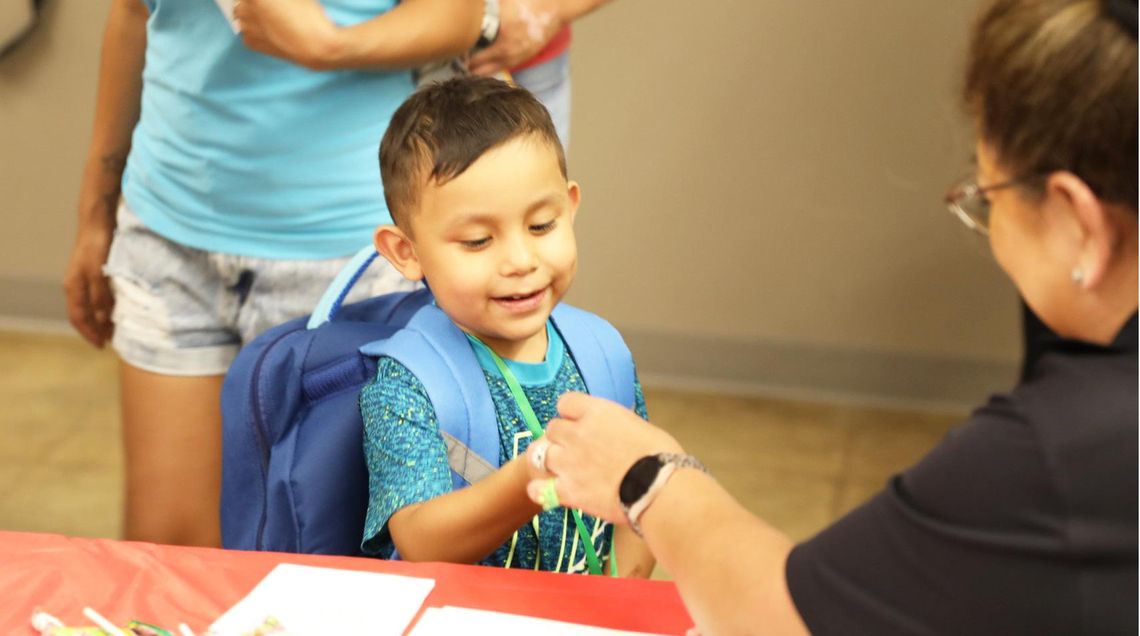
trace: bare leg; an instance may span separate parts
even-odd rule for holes
[[[220,394],[223,376],[190,377],[162,375],[143,370],[120,361],[126,469],[126,503],[124,533],[126,539],[171,544],[220,546],[221,425]]]

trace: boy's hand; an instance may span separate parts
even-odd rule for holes
[[[492,45],[472,56],[469,61],[469,68],[473,74],[489,75],[516,67],[536,56],[564,26],[566,22],[562,15],[558,0],[500,0],[500,28],[498,37]]]
[[[336,37],[337,27],[328,17],[317,0],[236,0],[234,6],[234,16],[240,27],[240,33],[244,43],[252,50],[290,61],[314,70],[327,69]]]

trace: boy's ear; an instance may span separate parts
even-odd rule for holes
[[[423,272],[411,241],[403,231],[395,225],[381,225],[376,230],[374,236],[374,244],[377,251],[388,261],[407,279],[411,281],[418,281],[424,278]]]
[[[570,219],[572,223],[576,216],[581,200],[581,189],[579,184],[575,181],[568,181],[567,191],[571,206],[570,209]]]

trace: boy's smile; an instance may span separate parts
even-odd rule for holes
[[[549,294],[550,288],[547,287],[535,292],[497,297],[494,300],[505,308],[508,312],[521,314],[536,310],[541,307]]]
[[[377,247],[390,258],[409,279],[425,278],[440,308],[463,330],[478,338],[502,357],[529,362],[543,361],[546,349],[545,321],[572,283],[578,259],[572,225],[580,197],[578,185],[564,179],[555,149],[535,135],[514,138],[486,152],[457,177],[440,186],[431,181],[423,187],[415,210],[409,215],[410,233],[406,234],[391,225],[377,231]]]

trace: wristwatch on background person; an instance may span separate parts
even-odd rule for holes
[[[484,0],[484,11],[482,19],[480,36],[474,47],[475,50],[483,49],[491,45],[498,37],[500,26],[500,13],[499,0]]]
[[[443,82],[456,77],[461,77],[471,75],[467,64],[470,54],[477,52],[491,45],[498,38],[500,22],[499,0],[484,0],[484,10],[479,38],[471,50],[459,57],[432,61],[420,66],[414,70],[414,76],[417,88],[431,84]]]
[[[619,498],[621,506],[630,526],[638,536],[642,535],[639,520],[642,514],[652,502],[673,473],[680,468],[694,468],[706,473],[707,469],[701,462],[691,455],[674,453],[662,453],[643,457],[634,463],[621,481],[619,488]]]

